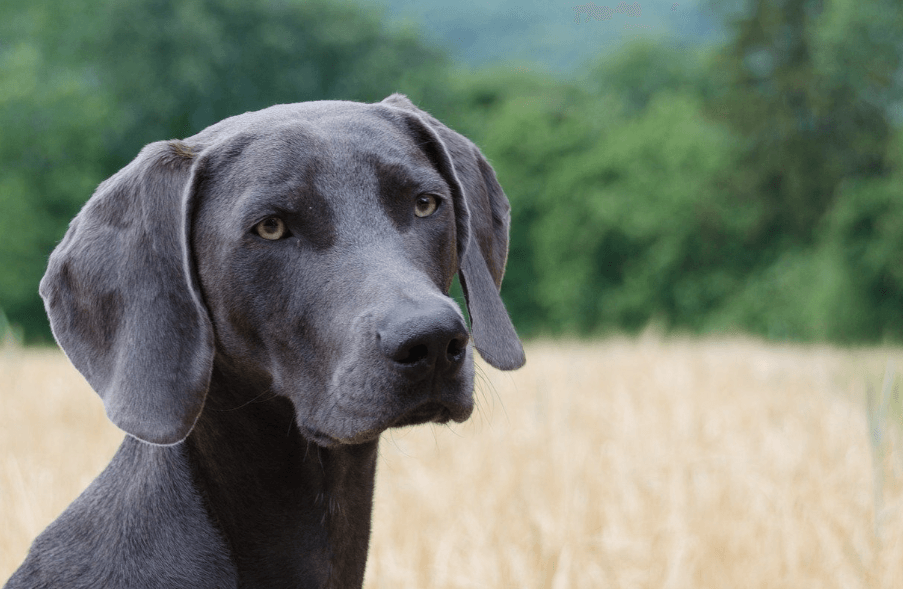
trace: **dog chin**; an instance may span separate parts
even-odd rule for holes
[[[431,423],[445,424],[452,420],[458,423],[466,421],[473,412],[473,402],[450,407],[437,401],[431,401],[413,408],[384,424],[367,428],[352,434],[330,434],[321,430],[305,426],[299,425],[303,437],[323,447],[334,447],[340,445],[354,445],[372,442],[378,439],[381,434],[388,429],[405,427]]]
[[[332,433],[313,427],[309,424],[297,423],[302,437],[324,448],[331,448],[343,445],[355,445],[367,443],[377,440],[382,432],[386,430],[389,426],[382,425],[370,426],[362,424],[362,428],[354,432],[355,428],[344,428],[341,433],[333,431]]]

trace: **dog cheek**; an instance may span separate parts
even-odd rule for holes
[[[455,237],[455,228],[453,220],[449,218],[449,222],[443,225],[438,224],[434,227],[425,230],[405,244],[407,263],[412,265],[411,271],[423,271],[435,285],[444,293],[448,293],[458,267]]]

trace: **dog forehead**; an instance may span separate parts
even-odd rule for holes
[[[381,104],[366,104],[347,101],[314,101],[276,106],[227,118],[186,139],[186,143],[213,146],[238,141],[299,138],[305,137],[318,139],[321,145],[327,144],[353,146],[360,151],[374,151],[389,145],[406,148],[411,153],[420,152],[409,123],[414,114]]]
[[[214,143],[240,149],[244,154],[240,161],[234,161],[244,176],[280,181],[283,175],[357,176],[365,175],[368,170],[395,169],[402,174],[407,166],[411,175],[419,169],[435,170],[411,129],[410,119],[417,116],[389,106],[341,101],[317,101],[276,106],[224,120],[195,136],[203,141],[207,134]]]

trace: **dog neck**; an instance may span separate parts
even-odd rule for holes
[[[205,408],[186,443],[196,483],[213,523],[222,533],[232,552],[241,586],[342,588],[362,586],[368,548],[377,448],[377,441],[352,446],[320,447],[300,436],[291,402],[283,397],[256,397],[238,389],[215,368]]]

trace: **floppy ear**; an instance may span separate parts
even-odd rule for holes
[[[490,365],[503,370],[517,369],[525,363],[524,351],[499,294],[507,257],[510,220],[510,205],[489,163],[473,143],[415,106],[404,95],[394,94],[385,99],[383,103],[413,113],[420,122],[431,130],[435,141],[439,144],[437,154],[440,160],[448,158],[451,170],[445,173],[453,191],[459,192],[455,209],[458,228],[459,275],[470,315],[475,346],[481,355]]]
[[[189,249],[190,221],[195,200],[196,156],[181,142],[159,142],[146,146],[135,160],[103,183],[72,222],[60,245],[52,253],[40,289],[55,338],[73,363],[103,400],[109,420],[129,434],[152,444],[175,444],[187,437],[201,411],[210,379],[213,357],[213,330],[200,294]]]

